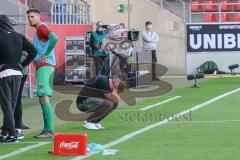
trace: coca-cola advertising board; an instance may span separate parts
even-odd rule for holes
[[[75,156],[86,155],[87,147],[87,135],[85,134],[56,134],[54,137],[54,151],[50,151],[48,152],[55,155],[68,156]]]

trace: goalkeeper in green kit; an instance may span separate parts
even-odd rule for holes
[[[37,94],[38,98],[39,96],[39,101],[41,105],[42,109],[44,123],[44,127],[42,132],[34,137],[37,138],[46,138],[53,137],[54,135],[54,116],[51,102],[49,100],[49,96],[50,98],[53,94],[53,79],[55,70],[54,67],[56,66],[56,62],[55,57],[54,48],[58,40],[58,39],[55,33],[50,30],[46,25],[41,22],[40,17],[40,12],[36,9],[30,9],[27,11],[27,15],[29,22],[30,26],[34,27],[36,30],[33,43],[38,52],[37,55],[34,60],[34,63],[36,67],[36,72]]]

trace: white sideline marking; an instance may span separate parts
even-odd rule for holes
[[[138,130],[130,133],[118,139],[104,145],[104,148],[108,148],[126,141],[136,136],[152,129],[167,123],[170,121],[174,120],[176,117],[180,117],[190,112],[197,110],[206,106],[223,98],[233,94],[240,91],[240,88],[236,89],[221,95],[214,98],[205,102],[195,106],[191,108],[176,114],[171,117],[168,118],[164,120],[148,126],[144,128]],[[94,155],[100,152],[93,152],[85,156],[79,157],[81,156],[76,157],[70,160],[80,160],[85,159]]]
[[[23,142],[9,143],[4,143],[0,144],[0,146],[3,145],[12,145],[25,144],[34,144],[43,143],[47,143],[45,142],[36,142],[28,141],[30,142],[25,141],[27,142]]]
[[[240,122],[240,120],[211,120],[207,121],[173,121],[168,123],[171,124],[179,124],[177,123],[181,124],[194,123],[219,123],[234,122]]]
[[[41,147],[41,146],[49,144],[51,142],[42,142],[38,143],[34,145],[29,146],[21,148],[13,152],[0,156],[0,160],[6,159],[7,158],[12,157],[25,152],[31,150],[35,148]],[[15,144],[17,144],[16,142]]]
[[[175,100],[180,98],[183,96],[176,96],[171,98],[170,98],[161,102],[151,105],[145,107],[141,109],[140,110],[144,111],[158,106],[162,105]]]

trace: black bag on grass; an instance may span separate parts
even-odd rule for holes
[[[219,71],[218,67],[216,63],[212,61],[208,61],[204,63],[197,68],[199,73],[210,74],[214,73],[216,70],[218,72]]]

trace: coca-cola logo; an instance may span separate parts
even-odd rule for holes
[[[68,143],[63,141],[63,142],[60,143],[60,148],[69,149],[75,149],[79,147],[79,142],[68,142]]]

